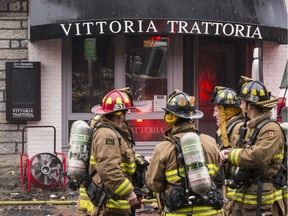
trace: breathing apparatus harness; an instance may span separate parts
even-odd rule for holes
[[[229,163],[224,163],[221,168],[220,171],[222,175],[223,176],[216,176],[214,181],[218,187],[222,187],[223,184],[227,185],[231,180],[230,172],[231,168],[231,164]],[[244,118],[240,118],[230,123],[227,128],[226,131],[228,139],[230,139],[233,129],[236,125],[242,122],[244,122]],[[216,140],[217,142],[220,146],[220,151],[224,149],[230,148],[230,146],[225,147],[223,144],[221,137],[222,136],[216,136]],[[242,125],[239,127],[241,128],[244,126]],[[245,135],[244,136],[245,138]]]
[[[263,187],[263,183],[273,183],[277,189],[282,189],[287,190],[287,149],[286,138],[284,132],[282,128],[277,121],[269,119],[265,119],[258,124],[255,128],[248,142],[245,143],[248,148],[252,148],[256,141],[258,136],[259,132],[264,125],[270,122],[276,123],[280,127],[285,139],[284,150],[284,157],[282,161],[279,165],[280,165],[280,170],[270,179],[262,179],[258,177],[255,179],[252,178],[252,173],[250,169],[241,169],[237,167],[235,174],[232,175],[232,181],[226,186],[236,189],[247,184],[247,188],[251,183],[256,183],[258,188],[257,193],[257,200],[256,215],[259,216],[261,215],[261,207]],[[240,136],[244,134],[244,137],[240,137],[239,142],[240,146],[237,147],[243,148],[244,143],[243,141],[246,134],[247,127],[245,133],[241,134],[241,128],[240,131]],[[246,121],[244,125],[246,127]]]
[[[226,130],[228,138],[230,137],[234,127],[239,123],[244,122],[244,119],[240,118],[241,119],[237,119],[236,121],[231,122],[228,126]],[[219,137],[217,134],[216,139],[217,142],[220,146],[220,150],[222,150],[226,148],[228,148],[224,146],[220,135]],[[229,149],[229,146],[228,147]]]
[[[95,206],[101,206],[104,201],[108,198],[119,200],[124,198],[114,194],[110,191],[108,191],[104,188],[95,184],[92,178],[97,172],[95,168],[92,172],[93,173],[89,173],[90,161],[91,160],[87,160],[86,173],[82,178],[80,182],[77,185],[79,189],[80,184],[84,184],[83,185],[90,200]],[[136,172],[134,176],[135,182],[136,183],[134,191],[137,196],[139,203],[138,205],[133,206],[132,212],[134,212],[136,208],[141,208],[141,200],[143,196],[143,193],[141,189],[144,185],[145,178],[145,174],[148,164],[142,156],[143,155],[139,155],[136,159],[136,166],[137,164]],[[99,128],[108,128],[114,131],[119,141],[119,145],[121,145],[121,136],[119,132],[113,127],[109,125],[104,123],[105,124],[98,124],[94,126],[93,135]],[[89,156],[91,153],[91,148],[92,140],[93,136],[91,136],[90,144],[88,150]],[[134,147],[135,143],[131,133],[130,132],[131,136],[129,140]]]
[[[165,135],[165,140],[175,144],[177,174],[181,179],[181,185],[172,187],[172,191],[166,195],[165,205],[168,211],[173,211],[180,208],[184,207],[191,206],[191,212],[193,208],[193,205],[208,206],[212,206],[214,209],[219,210],[223,207],[224,202],[223,201],[223,193],[221,189],[212,186],[211,190],[207,193],[203,195],[200,195],[192,191],[191,187],[189,185],[188,178],[184,162],[184,158],[179,138],[171,135]],[[200,136],[200,131],[188,129],[180,132],[193,132]],[[185,176],[180,174],[180,167],[184,167]]]

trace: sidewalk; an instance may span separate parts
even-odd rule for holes
[[[77,191],[71,191],[69,188],[64,191],[58,190],[48,190],[36,188],[37,189],[26,192],[21,187],[17,187],[12,190],[1,189],[0,202],[0,215],[3,216],[68,216],[76,216],[76,209],[79,192]],[[151,205],[151,203],[144,203],[142,209],[136,209],[136,215],[143,216],[159,216],[156,211]]]
[[[79,192],[66,188],[66,190],[54,189],[46,189],[36,188],[33,186],[34,190],[26,191],[22,189],[22,185],[20,180],[19,155],[0,155],[0,216],[76,216],[76,206],[79,194]],[[157,212],[151,207],[149,203],[145,203],[145,208],[137,210],[137,215],[142,216],[158,216]]]

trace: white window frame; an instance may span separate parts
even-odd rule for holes
[[[94,115],[91,113],[73,113],[72,109],[72,42],[71,38],[68,40],[63,40],[62,59],[63,64],[62,67],[63,75],[62,86],[63,88],[62,93],[64,98],[62,107],[63,111],[62,131],[63,133],[62,139],[63,143],[62,145],[63,151],[67,151],[68,143],[69,132],[68,127],[68,121],[73,120],[88,120]],[[183,87],[183,35],[170,35],[169,38],[167,74],[167,96],[176,88],[181,90]],[[126,70],[125,59],[126,43],[129,42],[125,40],[128,38],[122,35],[119,35],[114,37],[115,49],[114,51],[115,55],[114,63],[115,77],[115,82],[114,84],[115,88],[120,88],[124,87],[126,81],[125,76]],[[151,112],[153,113],[141,114],[131,113],[128,119],[135,119],[139,118],[144,119],[162,119],[164,112]],[[146,142],[142,142],[143,144]]]

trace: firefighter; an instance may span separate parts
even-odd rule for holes
[[[90,168],[94,166],[95,168],[91,174],[92,180],[86,187],[86,193],[82,194],[87,198],[89,197],[90,201],[82,199],[79,203],[78,208],[87,209],[86,214],[77,214],[80,216],[84,215],[99,216],[118,215],[127,216],[131,214],[131,207],[138,203],[137,197],[134,191],[134,186],[133,176],[136,171],[135,157],[135,153],[133,149],[134,142],[127,127],[126,120],[128,112],[133,106],[132,100],[124,91],[114,90],[105,95],[100,106],[96,106],[91,110],[97,115],[101,115],[100,120],[97,124],[96,129],[93,136],[91,149]]]
[[[241,102],[237,95],[236,91],[233,89],[220,86],[216,86],[210,103],[214,104],[214,108],[213,117],[215,117],[217,126],[218,126],[216,133],[216,141],[220,150],[227,148],[235,148],[236,144],[239,139],[239,135],[240,127],[243,126],[245,119],[243,115],[242,111],[240,107]],[[227,201],[227,202],[224,206],[225,215],[231,215],[232,209],[232,198],[235,194],[235,190],[225,186],[223,188],[223,192]],[[225,179],[229,179],[231,173],[234,169],[228,164],[226,163],[220,168],[223,169]]]
[[[218,128],[216,134],[216,141],[220,150],[227,148],[232,148],[236,147],[236,143],[239,138],[239,130],[241,125],[243,125],[245,119],[244,118],[242,111],[240,107],[241,102],[237,95],[236,91],[230,88],[222,87],[217,85],[214,89],[214,93],[212,98],[211,103],[214,104],[214,108],[213,117],[215,117]]]
[[[164,137],[165,141],[161,142],[155,148],[146,175],[146,181],[147,187],[158,194],[161,199],[161,203],[162,215],[172,216],[181,215],[191,215],[195,216],[206,215],[222,215],[223,197],[221,189],[216,188],[212,182],[212,188],[210,191],[211,181],[209,185],[209,195],[200,196],[191,191],[191,187],[187,185],[188,176],[184,174],[187,170],[184,163],[182,151],[179,145],[179,141],[187,134],[193,134],[201,140],[200,146],[203,151],[203,156],[206,160],[204,167],[199,163],[199,168],[207,168],[207,174],[209,179],[217,173],[218,169],[219,152],[214,138],[199,132],[195,126],[193,120],[202,118],[204,114],[200,111],[195,109],[195,97],[191,96],[184,92],[176,90],[170,95],[166,105],[164,119],[165,123],[171,127],[165,132]],[[198,183],[200,187],[203,182],[199,179]],[[202,173],[198,173],[197,176],[202,176]],[[192,170],[192,175],[197,173]],[[195,157],[202,157],[200,154]],[[205,201],[203,197],[207,198]]]
[[[286,215],[284,205],[282,198],[282,193],[281,186],[275,181],[281,173],[281,167],[283,162],[284,152],[284,146],[285,142],[284,135],[278,123],[271,120],[271,110],[278,102],[278,98],[271,98],[270,94],[263,83],[254,80],[247,77],[242,76],[239,83],[240,85],[238,95],[241,100],[241,109],[248,120],[246,124],[251,131],[248,139],[243,148],[225,149],[220,152],[221,161],[227,161],[233,165],[238,166],[239,170],[235,173],[234,180],[237,187],[236,193],[234,197],[234,201],[232,215],[235,216],[249,215],[253,216],[268,215]]]

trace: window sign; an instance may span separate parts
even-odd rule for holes
[[[85,38],[84,45],[84,54],[86,59],[89,60],[96,60],[97,56],[96,58],[96,38],[87,38],[86,40]]]
[[[163,136],[164,132],[170,127],[162,120],[164,119],[138,119],[134,120],[128,120],[128,122],[133,134],[134,141],[138,142],[145,141],[161,141],[163,140]]]
[[[6,62],[6,87],[7,91],[6,102],[6,117],[7,121],[37,121],[41,120],[41,92],[40,85],[40,62]]]
[[[167,99],[166,100],[166,95],[154,95],[154,109],[155,113],[157,111],[163,111],[163,109],[161,109],[166,107],[166,103]]]

